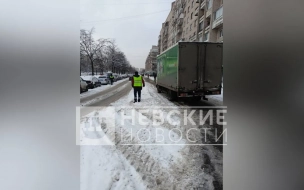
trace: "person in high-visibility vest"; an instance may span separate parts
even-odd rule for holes
[[[134,103],[136,102],[140,102],[141,100],[141,93],[142,87],[145,87],[145,81],[144,81],[142,76],[137,74],[139,73],[137,72],[135,72],[135,74],[132,78],[132,86],[134,90]],[[138,98],[137,96],[138,94]]]
[[[111,73],[109,77],[110,79],[111,84],[112,86],[114,79],[114,77]]]

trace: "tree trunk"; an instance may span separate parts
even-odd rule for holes
[[[94,67],[92,59],[91,61],[91,65],[92,77],[94,74]]]

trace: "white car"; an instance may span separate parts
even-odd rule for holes
[[[87,83],[80,77],[80,93],[87,91],[88,91]]]
[[[99,76],[98,79],[99,80],[101,84],[105,84],[105,85],[109,84],[109,81],[107,76],[105,75],[101,76]]]

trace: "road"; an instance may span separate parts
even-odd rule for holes
[[[80,102],[82,106],[86,106],[81,109],[81,116],[87,115],[88,114],[94,111],[98,107],[107,106],[123,97],[124,96],[129,93],[132,88],[129,80],[125,80],[120,83],[97,93],[91,94],[93,95],[86,96],[80,99]]]
[[[110,189],[114,190],[125,189],[153,189],[157,190],[166,189],[206,189],[222,190],[222,186],[223,182],[222,177],[222,159],[223,155],[222,146],[215,145],[199,146],[198,145],[192,146],[188,145],[189,141],[185,136],[181,136],[184,144],[167,146],[145,145],[139,143],[138,139],[131,138],[132,145],[123,145],[122,140],[118,140],[114,146],[81,146],[81,189]],[[147,83],[142,92],[142,102],[138,103],[132,103],[133,95],[131,89],[130,81],[124,81],[101,92],[82,98],[81,102],[86,108],[82,109],[81,114],[83,116],[89,114],[94,111],[96,114],[96,109],[94,106],[111,106],[116,108],[122,106],[128,106],[133,108],[137,113],[142,108],[156,106],[164,107],[169,106],[181,110],[187,109],[189,111],[196,110],[191,106],[210,106],[214,104],[204,101],[198,102],[169,102],[165,94],[157,93],[153,80],[145,79]],[[130,126],[136,131],[136,127],[127,124],[123,125],[116,123],[122,130],[116,130],[115,134],[121,137],[130,135]],[[203,135],[199,132],[192,135],[201,142],[203,142]],[[172,126],[165,124],[159,127],[165,131],[171,130]],[[179,126],[182,131],[188,130],[194,126],[188,125]],[[205,124],[204,127],[213,128],[220,128],[223,126]],[[150,131],[149,134],[153,132],[154,126],[144,126],[144,128]],[[121,114],[121,110],[116,110],[114,114],[118,119]],[[149,120],[153,117],[149,113],[142,115]],[[102,127],[105,134],[109,136],[110,130]],[[199,116],[195,114],[194,121],[196,122]],[[105,112],[100,111],[100,115],[105,115]],[[151,139],[151,143],[156,142]],[[211,136],[215,135],[207,133]],[[200,128],[204,126],[197,126]],[[174,133],[173,135],[179,136]]]
[[[130,81],[125,79],[125,80],[121,82],[116,85],[106,89],[97,93],[92,94],[88,96],[86,96],[80,99],[80,103],[82,104],[91,100],[99,97],[111,92],[116,89],[126,84],[130,83]],[[103,102],[99,102],[94,105],[89,105],[92,106],[100,106],[109,105]],[[131,86],[130,84],[128,89],[131,90]],[[112,102],[118,100],[114,98]]]

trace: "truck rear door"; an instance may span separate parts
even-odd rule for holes
[[[196,89],[197,87],[197,81],[198,77],[197,73],[198,53],[197,43],[189,42],[180,42],[179,45],[179,53],[178,64],[179,62],[178,69],[178,81],[179,91],[184,92],[192,91]]]
[[[222,82],[222,69],[223,59],[222,61],[223,53],[223,47],[222,43],[200,43],[199,46],[199,53],[198,58],[199,56],[198,73],[198,87],[201,89],[210,91],[214,91],[218,90]]]

